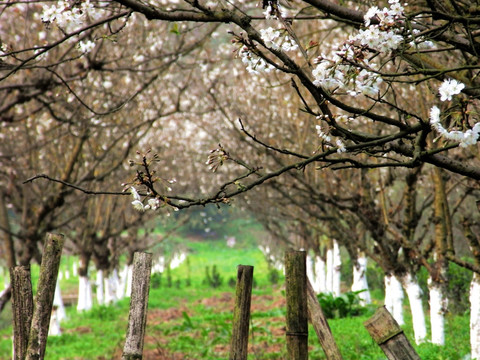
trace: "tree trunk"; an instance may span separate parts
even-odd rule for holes
[[[371,304],[371,298],[369,289],[366,275],[367,269],[367,258],[364,256],[359,256],[354,263],[353,270],[353,283],[351,287],[352,291],[357,291],[366,290],[359,294],[361,301],[362,305]]]
[[[104,305],[105,303],[105,299],[104,278],[104,271],[101,269],[97,269],[96,280],[96,290],[97,304],[100,305]]]
[[[317,293],[325,292],[326,290],[326,282],[325,263],[324,259],[319,255],[318,255],[316,256],[315,257],[315,282],[316,283],[312,284],[315,291]]]
[[[326,292],[329,293],[333,293],[333,270],[334,266],[333,257],[333,245],[330,241],[330,243],[326,251]]]
[[[291,250],[286,252],[285,257],[286,295],[286,330],[287,360],[308,360],[308,317],[307,294],[306,289],[307,285],[306,270],[306,253],[303,251],[295,251]]]
[[[434,344],[442,346],[445,344],[445,316],[447,309],[447,303],[448,301],[445,295],[445,285],[435,281],[430,277],[428,280],[429,295],[430,301],[430,315],[432,342]]]
[[[341,292],[341,262],[340,249],[337,241],[335,239],[333,242],[333,268],[332,287],[332,291],[335,296],[340,296]]]
[[[409,299],[412,316],[413,328],[415,336],[415,340],[417,344],[424,342],[427,334],[426,330],[425,317],[422,303],[421,294],[421,289],[416,279],[411,274],[407,274],[402,277],[402,283],[405,290]]]
[[[390,312],[400,326],[404,325],[403,308],[403,301],[404,295],[401,283],[398,280],[394,275],[385,275],[385,305],[386,309]]]
[[[13,239],[10,232],[10,222],[9,224],[8,214],[5,202],[5,194],[2,192],[0,192],[0,239],[4,246],[4,255],[6,259],[7,267],[12,270],[16,265],[16,259],[14,247]]]

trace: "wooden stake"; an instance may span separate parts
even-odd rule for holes
[[[373,339],[381,348],[389,360],[420,360],[420,358],[409,342],[401,328],[385,307],[380,307],[371,318],[364,323],[364,325]]]
[[[307,290],[308,312],[310,320],[314,328],[320,343],[328,360],[342,360],[342,356],[334,338],[326,318],[319,303],[314,290],[307,278]]]
[[[13,323],[14,345],[14,360],[24,360],[27,352],[30,329],[33,315],[33,297],[31,279],[30,266],[17,266],[10,269],[10,273],[12,288],[12,301]]]
[[[295,251],[291,250],[286,252],[285,257],[286,287],[286,330],[287,360],[308,360],[308,319],[307,300],[306,255],[306,251]]]
[[[139,360],[143,358],[143,351],[147,312],[149,292],[149,286],[152,264],[152,254],[140,252],[134,253],[133,266],[132,286],[130,308],[128,326],[126,339],[123,351],[122,360]]]
[[[52,311],[55,289],[64,241],[64,236],[59,234],[52,234],[48,233],[46,238],[37,288],[35,307],[31,324],[26,360],[40,360],[44,359],[50,319]]]
[[[237,275],[236,294],[233,321],[233,327],[229,360],[246,360],[248,353],[248,341],[250,316],[251,298],[254,266],[239,265],[237,269]]]

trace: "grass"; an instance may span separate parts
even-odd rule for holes
[[[235,248],[229,248],[223,240],[194,240],[182,245],[189,259],[171,272],[172,286],[167,288],[164,274],[161,288],[151,288],[149,302],[149,313],[147,321],[147,335],[145,339],[145,358],[213,360],[228,358],[228,346],[230,338],[234,293],[235,289],[228,285],[230,278],[236,279],[236,265],[241,264],[254,266],[255,287],[253,291],[249,359],[285,359],[285,315],[284,292],[281,285],[272,285],[269,281],[269,269],[261,252],[256,248],[254,236],[241,225],[236,229],[239,234]],[[108,307],[98,305],[88,312],[78,313],[72,308],[68,308],[69,319],[62,324],[63,335],[57,337],[50,337],[48,341],[46,359],[57,360],[63,359],[84,360],[119,359],[122,351],[128,318],[129,298]],[[386,359],[381,350],[371,339],[362,323],[371,316],[371,312],[363,316],[329,320],[329,324],[345,359]],[[468,316],[447,316],[447,345],[441,348],[427,343],[415,347],[422,360],[462,359],[469,351]],[[8,317],[11,311],[7,309],[0,316],[0,360],[11,357],[11,328]],[[214,289],[204,284],[205,267],[215,265],[223,280],[222,285]],[[310,359],[325,359],[314,330],[309,328],[309,349]],[[62,279],[61,286],[71,291],[77,288],[77,279]],[[406,309],[406,320],[405,333],[409,339],[413,339],[411,320]],[[62,268],[71,267],[73,259],[63,259]],[[32,277],[35,282],[38,275],[36,267],[32,267]],[[281,275],[279,283],[283,284],[284,279]]]

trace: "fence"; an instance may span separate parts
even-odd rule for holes
[[[16,266],[11,272],[14,342],[14,360],[43,360],[45,351],[56,282],[64,240],[62,235],[48,234],[46,238],[35,302],[33,297],[29,266]],[[313,289],[306,276],[306,252],[290,250],[285,255],[286,303],[286,336],[287,356],[289,360],[308,360],[308,320],[312,323],[327,360],[341,360],[342,357]],[[123,360],[142,360],[152,259],[151,254],[138,252],[134,256],[132,287],[127,333],[122,356]],[[229,360],[247,360],[248,346],[251,298],[254,267],[245,265],[238,265],[232,336],[229,356]],[[374,340],[381,348],[389,360],[415,360],[419,358],[395,320],[383,306],[364,325]]]

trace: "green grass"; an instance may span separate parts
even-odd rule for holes
[[[254,246],[254,239],[245,232],[238,232],[236,248],[232,249],[227,247],[224,240],[195,240],[182,244],[190,259],[171,272],[173,287],[166,287],[165,274],[162,279],[163,287],[150,289],[149,314],[144,350],[159,358],[173,358],[172,354],[183,354],[183,359],[210,360],[228,358],[228,346],[231,334],[232,308],[234,289],[228,285],[228,280],[236,277],[236,265],[255,265],[254,276],[256,285],[253,291],[250,345],[251,349],[249,359],[285,359],[285,308],[282,301],[284,294],[281,285],[273,286],[268,281],[268,267],[261,252]],[[69,319],[62,324],[63,336],[49,338],[47,348],[46,359],[53,360],[68,359],[83,360],[118,359],[121,355],[127,326],[129,299],[125,299],[110,307],[95,307],[90,312],[78,313],[72,308],[68,309]],[[381,350],[371,339],[362,324],[372,313],[363,316],[330,320],[329,324],[345,359],[386,359]],[[444,348],[426,343],[415,347],[423,360],[461,359],[469,352],[468,315],[447,317],[447,343]],[[11,328],[8,324],[9,309],[0,314],[0,360],[11,357]],[[223,283],[219,288],[213,289],[203,284],[206,267],[215,264],[223,279]],[[314,332],[310,326],[309,335],[310,359],[325,359],[324,355]],[[62,287],[72,290],[76,289],[77,279],[61,280]],[[405,332],[409,339],[414,339],[407,309]],[[36,281],[38,270],[32,266],[32,278]],[[62,267],[72,264],[73,259],[64,259]],[[187,278],[191,285],[187,287]],[[280,285],[284,281],[282,275]]]

